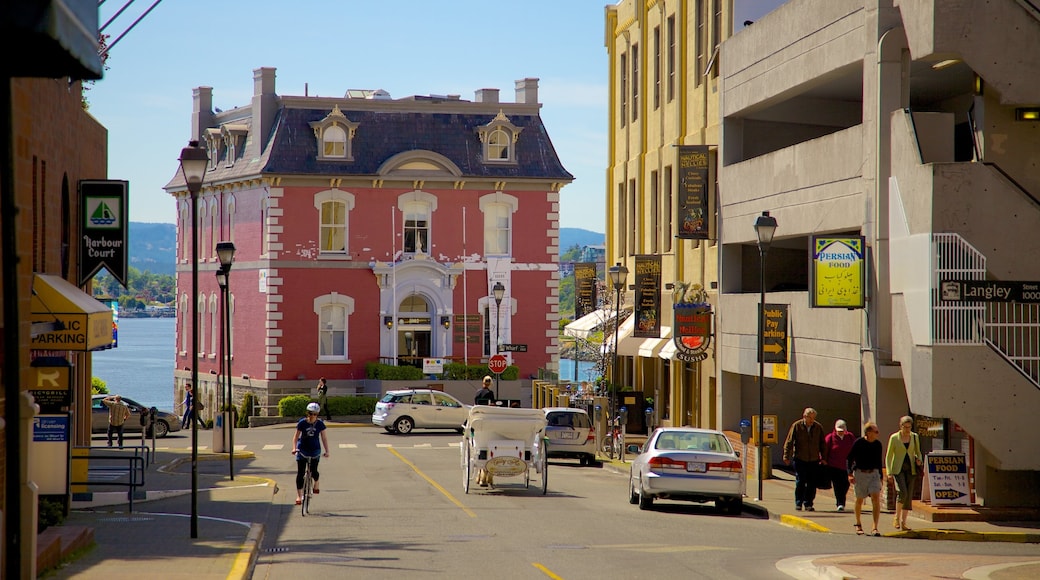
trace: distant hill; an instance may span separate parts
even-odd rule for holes
[[[605,234],[578,228],[560,228],[560,244],[559,246],[561,255],[574,246],[599,245],[605,244]]]
[[[129,265],[142,271],[147,271],[157,274],[173,275],[175,271],[176,259],[176,228],[175,224],[157,223],[129,222]]]

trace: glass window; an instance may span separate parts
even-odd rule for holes
[[[666,166],[664,171],[662,208],[663,212],[662,225],[663,234],[662,247],[662,253],[670,253],[672,249],[672,241],[674,234],[673,223],[674,219],[673,210],[672,177],[672,166]]]
[[[504,161],[511,159],[510,152],[511,141],[512,141],[510,134],[504,128],[496,128],[490,134],[488,138],[488,159]]]
[[[206,328],[205,319],[207,309],[206,308],[206,300],[204,295],[200,294],[197,299],[198,319],[198,353],[201,357],[205,352],[205,334],[204,329]]]
[[[218,297],[216,293],[210,296],[209,304],[211,323],[210,334],[211,354],[215,355],[222,350],[220,342],[220,328],[221,320]]]
[[[631,49],[632,71],[631,85],[632,89],[632,101],[631,105],[632,115],[632,121],[638,120],[639,100],[639,48],[637,44],[633,44]]]
[[[485,218],[485,254],[492,255],[510,255],[511,209],[508,205],[501,203],[487,204],[483,209]]]
[[[429,251],[429,204],[422,202],[413,201],[405,203],[404,212],[404,251],[411,253],[423,253]]]
[[[669,16],[667,20],[666,41],[668,46],[667,53],[667,82],[666,89],[668,102],[672,101],[674,97],[675,71],[675,16]]]
[[[346,307],[336,304],[328,304],[321,307],[319,322],[319,359],[346,359]]]
[[[323,133],[323,157],[345,157],[346,153],[346,132],[340,126],[332,126],[325,129]]]
[[[320,236],[321,242],[320,252],[325,253],[344,253],[346,249],[346,235],[347,223],[346,218],[347,204],[338,200],[330,200],[321,203],[321,227]]]
[[[654,57],[653,68],[654,72],[653,105],[654,110],[658,109],[660,105],[661,71],[661,46],[660,27],[653,28],[653,39]]]
[[[435,403],[437,406],[450,407],[460,407],[461,405],[457,400],[447,395],[439,393],[435,393],[434,396]]]
[[[650,178],[650,228],[651,242],[650,254],[657,254],[659,251],[659,241],[661,238],[661,233],[659,229],[660,219],[659,207],[660,197],[658,178],[658,171],[652,171]]]
[[[620,56],[619,66],[620,80],[619,78],[620,108],[619,114],[620,124],[623,128],[627,120],[627,73],[627,55],[623,53]]]

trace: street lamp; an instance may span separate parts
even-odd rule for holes
[[[609,268],[608,272],[612,285],[616,292],[615,311],[615,322],[612,379],[610,405],[610,414],[609,421],[612,422],[617,411],[617,405],[616,401],[618,385],[620,381],[618,367],[618,337],[620,330],[620,316],[621,294],[627,283],[628,269],[619,262],[613,267]],[[611,457],[613,458],[613,445],[611,445]]]
[[[758,502],[763,500],[763,472],[764,410],[764,359],[765,275],[765,258],[773,239],[777,224],[776,219],[770,216],[769,211],[764,211],[756,220],[754,226],[757,235],[760,258],[760,295],[758,325],[759,390],[758,434],[756,438],[757,454],[756,465],[759,471],[758,476]]]
[[[233,456],[234,452],[233,434],[234,426],[234,407],[231,368],[232,355],[231,346],[230,290],[229,285],[230,273],[236,249],[232,241],[221,241],[215,246],[220,266],[216,273],[218,285],[221,289],[222,295],[224,318],[223,330],[225,370],[226,389],[225,404],[227,415],[226,427],[228,436],[229,458],[229,480],[234,480]]]
[[[495,354],[499,354],[501,342],[501,333],[500,328],[501,320],[500,311],[501,303],[504,297],[505,291],[505,286],[499,281],[496,282],[492,289],[492,293],[496,303],[496,331]],[[496,373],[495,378],[495,396],[496,402],[499,398],[499,383],[500,373]]]
[[[192,410],[191,499],[190,538],[198,538],[198,418],[195,401],[200,394],[198,390],[198,349],[199,345],[198,312],[198,241],[199,237],[198,226],[198,195],[201,190],[209,159],[205,148],[200,147],[198,140],[192,140],[181,152],[179,160],[186,187],[190,195],[191,215],[192,255],[191,262],[192,276],[191,311],[192,315],[191,384],[196,391],[193,400]]]

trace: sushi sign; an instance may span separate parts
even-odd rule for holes
[[[81,286],[96,275],[103,268],[107,269],[114,278],[126,287],[128,267],[127,237],[128,233],[128,182],[117,180],[81,180],[79,184],[81,204],[81,223],[79,273],[79,282]]]
[[[676,347],[676,357],[686,362],[697,362],[707,358],[707,352],[711,339],[711,333],[712,313],[710,304],[701,304],[679,303],[674,305],[674,334],[673,341]]]

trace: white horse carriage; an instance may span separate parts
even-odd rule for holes
[[[523,476],[525,488],[529,488],[533,469],[535,477],[540,476],[540,488],[543,495],[547,493],[547,457],[545,439],[546,418],[543,411],[539,409],[511,408],[477,405],[470,409],[461,448],[465,492],[469,493],[471,482],[482,469],[486,473],[488,485],[494,486],[495,478]]]

